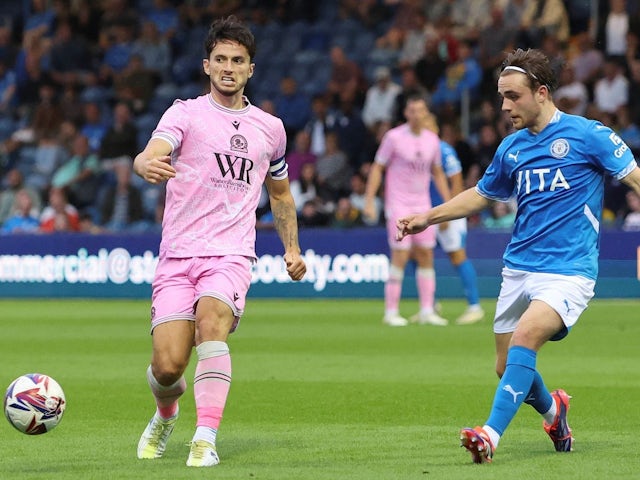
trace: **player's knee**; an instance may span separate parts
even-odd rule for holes
[[[449,253],[449,257],[451,262],[454,266],[458,266],[462,264],[466,259],[466,253],[464,249],[462,249]]]
[[[220,341],[226,341],[234,322],[234,317],[227,318],[226,316],[222,318],[210,319],[203,319],[197,322],[195,338],[196,338],[196,345],[205,341],[215,340]]]
[[[152,372],[157,381],[162,385],[172,385],[182,376],[188,364],[188,360],[178,359],[168,357],[164,357],[159,359],[154,359],[152,366]]]

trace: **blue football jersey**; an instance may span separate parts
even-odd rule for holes
[[[595,280],[598,272],[598,238],[603,199],[605,173],[621,180],[636,167],[636,162],[630,150],[615,132],[598,122],[557,111],[552,120],[539,134],[533,134],[527,129],[520,130],[506,137],[498,148],[492,162],[476,187],[477,193],[490,199],[504,201],[516,196],[518,208],[512,237],[503,257],[506,267],[519,270],[583,276]]]
[[[440,143],[441,151],[441,161],[444,172],[447,177],[448,178],[462,171],[462,166],[456,151],[452,146],[441,139]],[[444,202],[432,179],[430,187],[430,193],[433,207]]]

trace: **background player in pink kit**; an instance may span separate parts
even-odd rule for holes
[[[137,451],[138,458],[161,458],[178,416],[178,399],[186,389],[185,372],[194,344],[198,359],[194,382],[197,422],[187,462],[188,466],[203,467],[217,465],[216,436],[231,382],[231,364],[227,339],[242,315],[251,278],[251,264],[255,257],[255,213],[263,183],[268,188],[275,226],[285,248],[284,258],[289,276],[294,280],[301,280],[307,270],[300,253],[294,201],[290,193],[285,160],[286,135],[281,121],[252,105],[242,93],[254,70],[255,41],[251,32],[234,17],[213,21],[205,42],[204,71],[210,80],[211,93],[189,100],[178,100],[165,112],[146,147],[134,160],[135,172],[151,184],[168,181],[159,260],[153,285],[151,317],[153,352],[147,378],[158,408],[140,439]]]
[[[420,236],[412,237],[410,243],[404,244],[396,240],[396,223],[398,219],[412,212],[431,207],[429,188],[432,178],[443,198],[449,198],[449,189],[441,163],[440,141],[438,136],[423,126],[429,113],[425,98],[415,96],[408,99],[404,111],[407,122],[388,131],[384,136],[375,157],[367,183],[364,215],[370,217],[375,215],[374,199],[385,175],[384,199],[388,241],[391,252],[389,277],[385,285],[385,311],[383,322],[391,326],[406,326],[408,322],[399,312],[402,283],[407,262],[412,258],[417,262],[416,279],[421,310],[410,319],[418,323],[445,326],[448,322],[434,312],[435,274],[433,267],[433,249],[436,243],[436,233],[435,228],[425,230]]]

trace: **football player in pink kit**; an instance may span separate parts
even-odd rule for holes
[[[134,161],[135,172],[151,184],[167,181],[166,201],[158,266],[153,284],[151,319],[153,351],[147,378],[158,408],[140,439],[137,451],[138,458],[161,458],[178,416],[178,399],[186,389],[185,372],[194,344],[198,359],[193,383],[197,415],[196,431],[191,442],[187,466],[212,466],[220,463],[216,448],[216,434],[224,409],[231,381],[231,365],[227,337],[236,327],[242,314],[251,279],[251,265],[255,257],[255,212],[264,182],[268,190],[276,228],[284,246],[287,271],[292,280],[301,280],[307,270],[300,251],[294,202],[290,193],[285,158],[286,137],[282,122],[251,104],[242,93],[254,70],[255,41],[251,32],[234,17],[213,21],[205,42],[206,56],[202,66],[210,81],[211,93],[189,100],[178,100],[165,112],[147,145]]]
[[[432,176],[438,190],[444,198],[449,198],[449,188],[441,163],[440,141],[437,135],[423,127],[429,111],[425,99],[421,97],[409,97],[404,112],[407,122],[388,131],[383,137],[375,157],[367,183],[364,215],[370,217],[374,214],[374,199],[385,175],[384,199],[388,241],[391,252],[389,277],[385,285],[385,313],[382,321],[389,326],[405,326],[409,322],[398,313],[405,267],[411,257],[417,262],[416,281],[421,310],[410,318],[413,322],[443,326],[447,325],[447,320],[437,315],[434,310],[435,274],[433,267],[433,249],[436,243],[436,229],[427,229],[417,237],[412,237],[410,245],[396,241],[396,220],[411,212],[431,207],[429,188]]]

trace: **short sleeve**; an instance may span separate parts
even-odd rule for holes
[[[476,191],[481,195],[492,200],[501,201],[508,201],[512,196],[514,191],[515,185],[510,171],[507,171],[503,158],[505,153],[504,143],[502,143],[497,150],[491,163],[476,186]]]
[[[393,155],[394,147],[393,132],[389,131],[390,132],[385,133],[382,139],[379,147],[376,153],[375,158],[375,162],[385,166],[388,165],[389,161]]]
[[[181,100],[176,100],[173,105],[168,108],[162,116],[156,128],[152,134],[152,138],[160,138],[171,144],[172,150],[176,150],[183,141],[184,133],[187,129],[189,124],[189,116],[187,111],[185,102]]]
[[[612,129],[597,122],[592,122],[585,137],[586,141],[586,150],[590,155],[593,162],[607,173],[618,180],[625,177],[637,166],[636,161],[631,151],[624,141]]]

